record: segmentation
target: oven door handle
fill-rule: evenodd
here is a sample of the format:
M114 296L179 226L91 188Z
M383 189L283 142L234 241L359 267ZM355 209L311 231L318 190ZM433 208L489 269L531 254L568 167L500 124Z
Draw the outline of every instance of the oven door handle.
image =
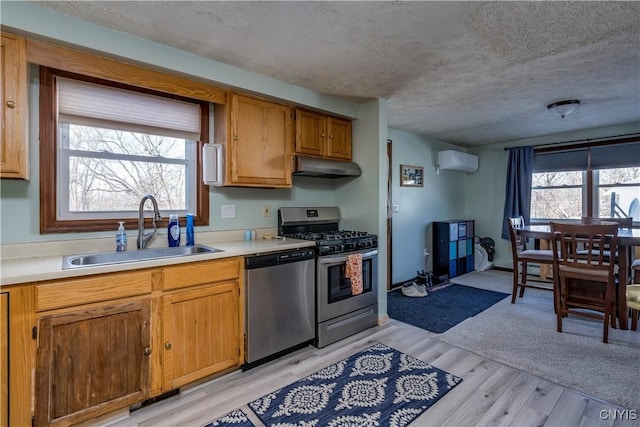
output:
M319 259L319 263L322 264L332 264L343 263L347 261L347 257L345 256L340 256L336 257L320 257ZM363 261L364 259L370 258L378 254L378 250L372 250L374 251L367 252L362 254Z

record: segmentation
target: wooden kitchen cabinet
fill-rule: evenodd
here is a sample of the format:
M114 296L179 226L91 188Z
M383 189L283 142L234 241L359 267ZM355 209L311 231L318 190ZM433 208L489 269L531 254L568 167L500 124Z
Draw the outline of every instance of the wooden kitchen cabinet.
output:
M0 97L2 104L2 127L0 135L0 178L10 178L29 179L28 140L28 112L26 42L24 37L2 32L1 39L0 75L1 79L0 85L1 89Z
M293 131L292 108L288 106L231 92L226 107L218 106L214 109L215 119L215 141L224 145L224 186L263 187L281 187L290 188L292 184L292 153Z
M165 389L173 389L240 364L239 319L238 307L239 299L237 282L225 282L220 284L202 287L193 290L179 292L163 297L163 316L162 321L164 354L163 365L165 372Z
M243 363L243 334L240 298L240 285L241 263L238 257L164 269L163 274L163 289L180 289L174 292L165 293L162 299L162 326L164 389L170 390Z
M33 417L35 425L70 425L85 422L212 375L226 372L244 363L243 291L241 286L244 272L243 257L229 257L219 259L114 273L92 275L12 286L0 293L0 363L9 360L11 366L0 366L2 404L8 400L9 410L0 405L0 425L30 425ZM12 419L5 421L7 411Z
M296 130L295 153L338 160L351 160L352 156L352 126L351 121L318 113L297 109L296 112Z
M9 344L9 294L5 292L0 294L0 427L7 427L9 424L8 412L9 404Z
M37 315L35 371L35 425L71 425L94 418L143 400L150 397L150 377L152 346L151 312L152 306L153 270L147 269L120 273L103 274L34 284L34 309Z
M149 396L151 340L150 329L151 300L148 298L80 307L72 311L44 315L39 318L39 343L36 359L36 402L35 425L72 425L99 416L140 401Z

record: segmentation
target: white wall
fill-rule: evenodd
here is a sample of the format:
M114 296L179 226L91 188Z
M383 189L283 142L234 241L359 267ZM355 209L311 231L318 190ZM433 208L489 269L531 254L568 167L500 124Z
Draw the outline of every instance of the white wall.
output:
M420 137L410 133L394 129L389 129L388 138L393 141L392 162L392 202L399 204L399 211L393 214L392 271L392 282L396 284L414 278L417 270L425 269L424 248L432 254L432 222L459 219L476 219L466 208L467 189L466 184L468 174L442 171L436 176L437 151L452 149L464 151L462 148L441 142ZM400 163L424 167L424 187L400 187ZM432 261L429 270L434 265Z

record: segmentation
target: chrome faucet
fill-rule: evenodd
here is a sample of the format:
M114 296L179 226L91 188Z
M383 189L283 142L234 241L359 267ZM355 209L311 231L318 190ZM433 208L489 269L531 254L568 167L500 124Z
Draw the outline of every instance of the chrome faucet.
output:
M142 198L139 207L138 228L137 249L144 249L147 245L149 241L153 238L157 230L156 221L159 221L161 218L158 208L157 201L152 195L148 194ZM147 199L151 200L153 207L153 214L152 219L153 231L145 234L144 231L144 206Z

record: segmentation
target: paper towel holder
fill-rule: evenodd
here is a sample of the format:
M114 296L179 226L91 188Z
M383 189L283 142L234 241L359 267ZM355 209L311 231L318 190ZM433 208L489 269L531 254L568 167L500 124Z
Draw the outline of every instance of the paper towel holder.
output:
M203 181L205 185L214 186L222 186L223 180L223 148L222 144L207 143L203 145L202 152L202 164L203 166L202 171Z

